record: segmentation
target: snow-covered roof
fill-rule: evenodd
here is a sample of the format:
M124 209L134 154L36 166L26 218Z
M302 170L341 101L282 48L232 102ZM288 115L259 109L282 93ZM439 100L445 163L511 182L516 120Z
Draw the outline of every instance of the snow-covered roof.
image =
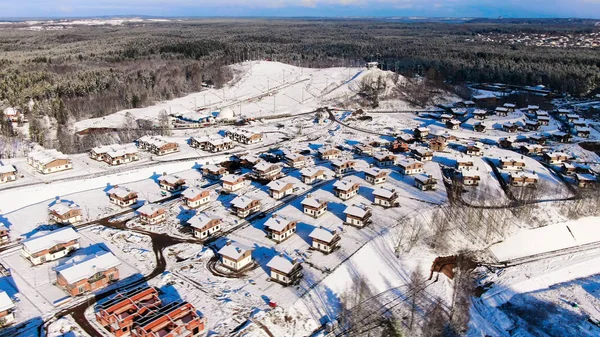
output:
M352 165L356 163L355 162L351 160L347 159L335 159L331 161L332 166L339 167L343 166L344 164L348 164Z
M55 213L59 215L63 215L67 213L72 210L78 210L81 208L77 205L72 203L60 202L58 202L48 208L49 211Z
M386 157L390 156L394 158L397 158L397 156L389 152L385 152L379 151L374 153L373 153L372 157L377 160L380 161L386 159Z
M298 153L286 151L285 156L288 160L295 161L300 159L304 159L306 158L302 155Z
M192 187L184 190L181 194L184 198L191 199L193 199L203 193L203 190L193 187Z
M496 107L495 111L506 112L508 112L508 108L506 107Z
M321 146L317 151L322 154L326 152L326 151L333 150L336 152L342 152L338 149L333 147L327 146Z
M13 302L5 291L0 291L0 312L6 311L15 307L15 306L14 302Z
M309 196L307 196L301 203L302 205L309 206L314 208L318 208L321 206L322 200Z
M433 153L431 149L420 146L413 148L412 150L416 153L422 156L428 155L432 155L432 153Z
M207 224L213 220L218 220L222 219L218 216L214 214L199 213L187 221L191 227L200 229L204 228Z
M591 129L587 127L577 127L574 129L578 132L591 132Z
M283 182L278 180L274 180L276 181L272 181L266 186L268 187L272 190L277 192L281 191L289 185L292 183Z
M504 105L503 106L507 108L515 108L516 106L515 104L509 103L504 103Z
M252 248L246 246L240 243L236 242L229 242L219 250L218 253L219 254L225 257L235 260L237 260L242 256L248 251L252 251Z
M246 161L250 163L256 163L261 161L262 159L257 156L250 154L240 157L242 158L239 159Z
M61 275L66 280L68 284L73 284L81 280L88 279L99 272L103 272L120 265L121 261L114 255L110 252L105 252L90 256L89 256L80 262L67 265L57 268L57 273Z
M332 242L335 237L336 237L336 233L325 228L321 227L317 228L315 228L309 235L312 239L316 239L320 241L328 243Z
M254 201L256 200L245 196L237 196L231 203L234 207L244 209Z
M395 190L391 190L384 187L381 187L373 191L373 195L388 199L390 198L396 193Z
M177 176L171 175L165 175L167 176L162 176L158 178L159 182L165 182L165 183L173 185L181 181L183 181L185 184L185 180Z
M121 186L118 186L114 187L107 192L109 195L112 194L113 194L120 198L124 198L128 196L128 195L132 193L136 193L127 188Z
M539 109L539 106L535 105L528 105L527 109L529 110L533 110L531 109L535 110Z
M146 204L137 210L141 214L150 215L154 214L154 213L162 210L166 210L164 206L156 204L153 204L149 203L151 204Z
M237 179L243 178L243 176L232 174L224 176L221 179L221 181L229 183L234 183L239 180Z
M2 174L16 172L16 169L11 165L6 165L4 166L0 165L0 174Z
M579 119L579 115L575 114L567 114L567 118L572 119Z
M289 224L294 221L292 221L282 216L275 214L265 222L264 226L274 231L281 231Z
M35 161L39 162L42 164L47 164L53 162L51 161L62 159L62 160L69 159L67 155L66 155L61 152L54 149L47 150L44 149L35 151L29 153L28 157Z
M337 180L333 185L333 187L339 190L344 191L348 191L350 190L358 184L351 182L347 180Z
M137 153L137 148L132 144L113 144L111 145L106 145L93 148L92 151L98 154L107 154L112 157L121 156L125 154L133 154Z
M75 240L79 240L81 236L71 227L68 227L60 229L51 232L44 235L33 238L23 241L23 246L31 253L35 253L40 252L53 247L59 244L64 244L70 241Z
M469 177L473 178L476 177L480 177L479 171L473 170L461 170L461 173L463 177Z
M452 115L447 114L444 114L440 115L440 118L443 119L451 119L452 117Z
M400 160L397 164L398 166L405 167L419 163L421 164L423 163L419 161L411 158L405 158L407 159Z
M537 181L538 177L537 174L532 172L511 172L510 175L510 177L514 179L517 178L536 179Z
M437 180L432 176L427 174L421 173L423 174L419 174L414 177L415 180L423 183L436 182Z
M216 164L210 164L202 167L203 170L206 170L212 173L216 173L225 169L224 167L215 165Z
M274 257L267 263L267 267L277 270L285 274L286 274L290 273L299 262L297 262L294 264L290 258L286 256L280 256L278 255Z
M419 127L415 130L417 130L422 133L425 132L429 132L429 128L425 127Z
M267 171L271 169L271 168L275 166L275 167L279 168L279 166L278 164L270 163L263 161L261 161L254 166L254 170L261 171Z
M367 214L368 210L364 207L357 206L355 205L351 205L353 206L349 206L344 210L344 214L345 214L353 216L360 218L362 218Z
M596 181L597 179L594 175L590 174L576 174L576 179L579 181Z
M568 155L564 153L560 152L548 152L543 155L553 158L556 157L556 158L561 157L568 157Z
M324 173L324 168L317 166L316 167L304 168L300 171L300 172L302 176L311 177L315 175L320 171L323 173Z
M387 170L371 167L364 170L365 174L372 176L376 176L382 173L388 174L390 172Z
M568 109L558 109L559 114L560 113L569 114L571 111Z
M12 107L8 107L3 110L4 115L11 117L12 116L16 116L18 114L18 110Z
M139 137L138 142L143 142L159 148L165 145L173 142L166 139L161 136L144 136L140 138Z

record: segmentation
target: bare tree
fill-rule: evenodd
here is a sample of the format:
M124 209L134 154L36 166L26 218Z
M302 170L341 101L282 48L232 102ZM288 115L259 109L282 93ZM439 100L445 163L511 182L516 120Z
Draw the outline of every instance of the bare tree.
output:
M172 135L171 134L170 123L170 119L166 111L164 109L159 112L158 118L159 124L159 128L161 135L168 136Z
M424 297L424 290L426 286L426 281L422 271L418 266L411 274L409 280L407 293L409 297L409 308L410 312L409 325L409 330L413 330L414 326L415 314L419 309L420 303Z

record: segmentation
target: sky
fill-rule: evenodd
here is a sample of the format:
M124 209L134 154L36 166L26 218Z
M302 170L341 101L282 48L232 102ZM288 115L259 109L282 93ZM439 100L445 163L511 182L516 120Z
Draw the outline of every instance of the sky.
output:
M600 0L20 0L0 0L0 18L66 17L80 17L120 15L142 15L172 17L177 16L230 16L234 17L243 16L308 16L331 17L381 16L476 17L525 17L529 18L540 17L557 17L600 18Z

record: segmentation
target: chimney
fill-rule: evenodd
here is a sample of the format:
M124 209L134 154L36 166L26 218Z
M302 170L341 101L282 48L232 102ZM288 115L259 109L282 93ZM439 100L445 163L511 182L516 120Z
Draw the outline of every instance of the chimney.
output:
M229 246L231 245L232 241L231 240L227 240L226 245Z

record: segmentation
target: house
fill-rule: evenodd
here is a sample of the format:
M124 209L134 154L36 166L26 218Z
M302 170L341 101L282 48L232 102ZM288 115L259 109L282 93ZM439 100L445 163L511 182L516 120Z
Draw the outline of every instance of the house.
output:
M21 110L21 109L13 107L8 107L3 110L4 119L12 123L18 123L20 119L23 123L25 117Z
M317 150L320 158L323 160L331 160L339 158L341 156L341 152L339 149L327 146L323 146Z
M548 117L549 115L550 114L546 111L538 111L536 112L536 116L539 120L539 117Z
M285 286L295 284L299 281L302 276L302 267L300 263L297 259L292 259L284 255L277 255L270 260L267 265L270 269L270 279Z
M194 237L201 239L205 239L213 235L213 234L221 231L223 224L223 222L221 218L213 214L199 213L194 216L186 222L193 228Z
M461 176L463 185L472 186L478 186L481 179L478 171L472 170L464 170L462 171L461 172Z
M509 184L512 186L519 187L523 187L535 185L538 183L538 178L537 174L533 173L521 172L511 172L509 176Z
M477 109L473 112L474 119L482 120L486 119L487 115L487 112L485 110Z
M311 216L317 218L324 214L327 210L327 202L313 197L309 194L301 203L303 207L303 213Z
M0 291L0 326L5 327L14 323L15 321L15 317L14 313L16 310L16 306L5 291Z
M253 263L252 252L253 249L240 243L229 241L217 252L219 254L222 265L234 271L238 271L242 270Z
M534 155L542 153L543 148L541 145L535 144L525 144L527 145L523 145L519 148L519 152L525 155Z
M119 273L118 266L122 263L110 252L103 252L87 257L82 261L60 266L56 269L57 277L57 285L65 290L69 295L74 297L101 289L114 282L119 281Z
M244 218L251 214L259 211L261 207L261 201L257 199L253 199L245 196L237 196L231 203L232 210L235 214L241 218Z
M423 147L417 147L413 149L412 148L412 152L418 160L423 161L431 161L433 158L433 151L427 148Z
M187 207L194 209L206 204L210 202L210 190L203 190L193 187L192 187L183 191L181 195L186 203Z
M454 130L458 130L460 126L461 122L455 119L453 119L449 121L445 123L445 124L448 129Z
M144 315L135 318L131 333L131 337L168 337L199 336L205 332L207 322L205 318L199 315L195 307L191 304L187 302L175 301L156 309L150 311Z
M0 165L0 183L4 183L14 181L17 179L17 176L15 167L11 165L6 165L4 166Z
M580 119L580 120L575 121L572 123L573 127L578 128L585 128L587 127L587 123L583 120Z
M510 123L504 123L502 126L503 131L513 133L517 131L518 130L518 126L514 124L509 122Z
M240 164L244 167L252 169L254 166L263 160L257 156L249 154L247 155L245 155L240 158L241 159Z
M374 185L380 184L386 182L388 173L388 172L389 171L376 168L368 168L364 170L365 176L365 180L370 183Z
M433 175L423 174L417 174L414 179L414 183L415 187L419 188L420 190L425 191L433 190L437 189L437 179L432 176Z
M542 135L533 135L529 137L530 142L534 143L535 144L544 145L546 142L546 137Z
M443 151L445 150L447 146L447 142L445 138L441 137L437 137L435 138L429 142L429 146L432 151Z
M243 144L253 144L258 143L263 141L263 134L258 132L253 132L248 130L242 129L235 129L226 131L226 135L233 140L239 142Z
M568 133L564 132L555 132L552 136L553 140L557 141L558 142L563 143L571 141L572 137L572 135Z
M66 170L72 169L73 165L71 159L63 153L53 149L51 150L42 149L29 153L27 159L28 164L39 172L43 174L54 173Z
M502 137L504 138L500 138L498 143L501 148L511 148L514 141L514 139L509 137Z
M469 169L474 167L474 164L472 160L471 159L459 158L456 161L456 169L460 170L465 169Z
M167 217L167 212L166 208L160 205L156 204L146 204L137 210L140 217L141 224L152 225L161 223L165 221Z
M337 159L335 159L331 161L332 168L334 172L338 175L340 175L344 174L348 172L354 171L356 164L356 162L352 160L348 160L344 159L343 160Z
M8 228L3 224L0 224L0 245L8 243L10 240L10 232Z
M138 196L137 192L132 191L126 187L115 186L107 192L111 203L123 207L129 207L137 204L138 200Z
M216 180L221 179L227 172L226 168L212 164L208 164L210 165L203 166L202 169L202 173L205 178Z
M246 180L244 176L234 175L236 174L232 174L224 176L221 179L222 183L222 187L224 191L228 193L232 193L241 189L246 186Z
M412 175L423 172L424 168L423 167L423 163L417 160L411 158L407 158L409 159L400 160L397 165L398 165L400 173L404 175Z
M81 208L77 205L73 203L60 202L60 200L57 200L56 203L48 208L49 213L49 217L52 222L59 224L74 224L82 221L82 213Z
M358 194L359 188L359 184L351 182L347 180L338 180L333 184L333 188L334 194L338 197L343 200L347 200L353 197Z
M497 101L497 97L492 94L479 94L481 95L476 95L472 97L472 100L477 103L480 104L493 104Z
M457 117L464 117L467 115L467 111L469 111L465 108L452 108L450 109L452 114L453 115Z
M179 151L179 144L175 142L170 141L161 136L143 136L137 140L137 146L155 155L160 156L177 152Z
M561 172L562 172L567 175L571 175L576 173L577 169L575 165L572 164L567 162L563 162L561 166Z
M539 110L539 106L535 105L528 105L527 110L530 112L535 113Z
M374 149L372 146L363 144L357 144L354 148L354 152L360 155L372 155Z
M290 152L286 152L285 155L285 160L287 164L293 168L302 168L306 166L307 158L304 156L298 153Z
M546 116L538 116L537 120L540 125L544 126L548 126L550 123L550 118Z
M139 160L139 157L137 153L137 148L133 145L126 145L115 144L109 145L96 147L91 149L89 153L90 158L99 161L103 161L110 165L118 165L127 163Z
M575 175L575 179L578 187L583 188L589 187L591 186L595 186L597 182L597 178L594 175L590 174L579 174L579 173Z
M389 189L382 187L373 191L374 201L375 204L385 207L395 207L399 206L398 200L398 195L395 189Z
M500 168L504 170L523 170L525 167L525 163L523 160L519 160L506 157L505 159L500 159Z
M279 243L287 239L295 233L296 231L297 222L287 219L286 217L275 214L273 214L272 217L267 220L264 225L265 230L267 233L267 237Z
M575 132L576 136L584 138L589 138L591 132L590 128L584 127L577 127L576 129L575 127Z
M550 152L548 153L543 153L542 158L543 161L547 163L552 165L557 164L561 164L566 161L568 160L568 155L564 153L556 152Z
M190 140L190 146L203 150L215 153L224 151L232 148L235 146L233 142L230 138L217 135L206 137L192 137Z
M503 107L507 109L510 112L514 112L516 107L516 105L512 103L504 103Z
M160 188L165 191L172 192L176 192L182 190L185 186L186 182L184 179L177 176L171 175L164 175L160 177L159 176L158 180Z
M567 113L566 118L569 123L572 123L580 119L579 115L575 114L568 114Z
M482 147L479 143L473 142L469 142L467 145L466 150L466 154L476 156L481 156L483 152L482 151Z
M339 243L341 239L340 235L334 230L330 230L325 228L321 226L321 227L314 229L309 235L312 241L311 244L311 248L322 252L328 254L334 251L339 247Z
M105 302L96 306L96 321L116 337L121 337L129 334L133 326L134 319L145 314L151 310L158 308L162 303L157 290L155 287L141 287L119 292L113 297Z
M381 167L394 166L397 160L397 156L391 153L387 152L374 152L373 157L377 166Z
M572 113L571 112L569 109L558 109L556 112L557 116L561 118L566 118L567 115Z
M473 125L473 127L474 131L479 132L485 132L486 130L486 125L485 125L482 123L478 122Z
M361 228L371 223L372 222L371 218L372 214L370 209L362 205L353 205L348 207L343 211L346 216L345 224L355 226Z
M528 130L534 131L538 130L540 125L539 122L535 121L533 121L527 120L525 123L525 128Z
M443 114L439 116L441 123L446 123L454 118L453 117L453 116L449 114Z
M419 127L415 129L414 128L413 134L414 132L414 137L419 140L421 140L425 139L429 135L430 131L427 127Z
M495 110L496 115L501 116L503 117L508 116L509 111L508 108L502 107L497 107Z
M270 181L276 179L281 173L282 169L279 164L274 164L263 161L255 165L253 169L253 174L260 180L265 180Z
M323 168L319 167L312 167L310 168L305 168L300 171L301 175L302 181L305 184L312 184L318 180L321 180L325 178L325 171Z
M294 193L294 185L293 183L289 183L277 180L278 181L271 181L267 186L269 189L269 193L271 197L277 200L278 200Z
M28 260L34 265L39 265L49 261L53 261L66 256L73 251L80 248L80 235L70 227L64 228L52 231L44 235L22 241L21 255Z

